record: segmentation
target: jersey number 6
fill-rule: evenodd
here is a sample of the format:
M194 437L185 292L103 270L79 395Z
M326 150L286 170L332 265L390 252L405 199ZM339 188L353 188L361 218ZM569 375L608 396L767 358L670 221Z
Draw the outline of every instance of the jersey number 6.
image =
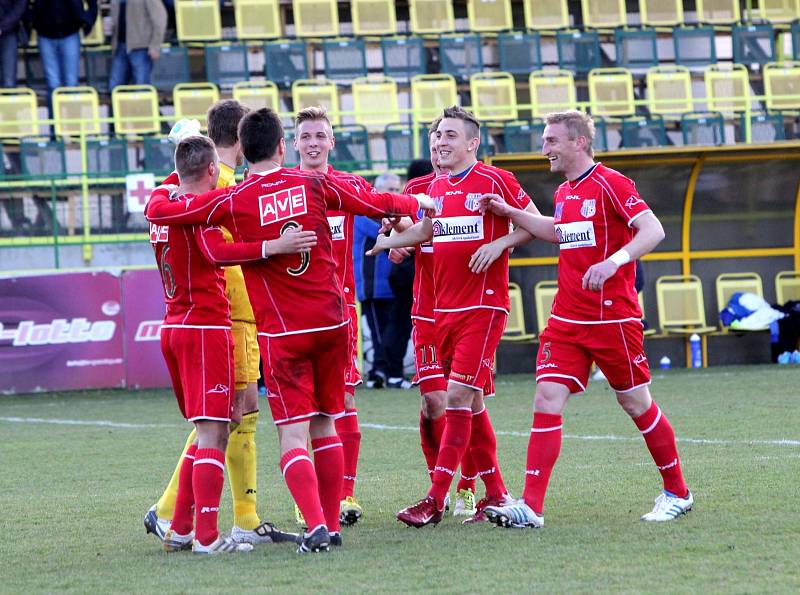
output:
M310 252L302 252L299 254L300 258L300 263L296 268L287 267L287 271L290 275L299 276L305 273L308 269L310 265ZM279 234L282 236L290 229L296 229L300 227L300 225L294 221L289 221L283 225Z

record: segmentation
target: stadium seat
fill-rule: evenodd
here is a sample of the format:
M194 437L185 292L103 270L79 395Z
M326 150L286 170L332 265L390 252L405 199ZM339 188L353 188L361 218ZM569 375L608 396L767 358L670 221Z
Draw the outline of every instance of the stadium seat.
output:
M408 81L414 76L427 73L427 56L422 38L410 36L412 37L385 37L380 40L381 47L383 70L384 75L399 81Z
M232 91L233 100L235 99L252 110L264 108L269 108L276 112L280 112L279 93L277 86L274 82L268 80L266 81L245 81L234 84Z
M91 139L86 141L86 175L93 177L123 177L129 172L128 155L128 142L124 139L119 138L115 139Z
M614 34L616 53L616 66L631 69L647 68L659 65L659 60L657 48L657 31L652 28L640 28L636 29L616 29Z
M53 91L52 101L55 124L55 135L60 137L87 135L101 134L101 127L99 117L99 99L97 91L92 87L59 87Z
M763 74L767 110L783 110L800 109L800 62L785 62L781 63L771 63L764 65Z
M625 0L581 0L583 20L584 27L603 28L626 27L627 23L627 13Z
M537 334L540 335L545 330L547 322L550 316L554 299L556 295L558 286L558 282L554 280L544 280L536 283L534 287L534 299L536 311L537 323Z
M534 30L530 32L515 32L498 34L497 45L499 57L499 69L504 72L508 72L518 78L527 79L531 72L542 69L540 34Z
M654 26L675 26L684 23L684 13L682 0L639 0L640 18L643 25Z
M467 13L469 26L469 30L475 32L492 32L507 31L513 29L513 20L510 0L493 0L489 2L482 0L467 0Z
M307 107L314 106L320 106L325 108L328 112L328 116L333 126L338 125L341 121L338 92L336 85L333 81L322 79L304 79L294 81L291 87L292 99L295 112Z
M177 37L179 42L198 42L217 41L222 38L222 32L220 6L218 0L176 0L174 5Z
M748 65L762 65L776 60L776 50L774 29L770 23L735 25L732 30L733 62Z
M195 119L199 120L203 129L205 129L207 124L206 119L206 114L211 105L215 103L219 100L219 91L216 85L212 83L186 83L176 85L173 90L173 102L175 109L175 119L178 120L185 118Z
M161 93L171 93L175 85L190 82L190 70L188 52L187 47L177 46L162 46L159 59L154 62L151 74L151 84Z
M14 88L0 88L0 139L19 139L30 136L37 136L39 132L39 121L37 109L37 100L35 92L31 89L22 87Z
M231 89L236 82L249 80L248 53L247 47L243 44L232 44L222 43L220 44L207 44L204 48L204 61L206 80L224 89Z
M593 30L580 31L576 30L569 30L556 32L556 40L559 69L571 71L577 74L587 74L590 70L601 67L601 51L598 32Z
M296 37L317 37L336 36L340 34L339 25L338 8L336 0L292 0L295 29L294 33Z
M782 271L776 274L775 281L775 287L777 304L783 305L790 301L800 301L800 271Z
M455 30L455 22L452 2L449 0L409 0L409 24L410 32L416 34L438 34L451 32Z
M604 118L600 116L593 116L593 119L595 127L595 136L593 142L593 149L599 152L608 151L607 128L607 124Z
M286 152L284 160L284 167L294 167L299 164L300 161L298 152L295 150L294 145L295 134L293 129L287 128L285 131L285 136Z
M758 5L758 14L761 19L773 23L789 23L800 17L800 4L795 0L759 0Z
M721 113L717 112L691 112L682 115L680 123L683 140L684 145L702 145L717 146L725 143L724 124L724 119Z
M520 121L508 122L504 127L504 150L508 153L536 153L541 151L543 143L542 138L545 125L541 119L537 119L530 121Z
M98 92L104 94L109 92L109 77L112 58L110 47L88 47L83 49L83 61L87 86L95 88Z
M706 336L717 329L706 324L702 285L701 280L696 275L668 275L660 277L656 280L656 290L659 327L663 335L676 334L684 335L686 339L687 367L690 361L689 337L693 334L700 334L704 368L707 361Z
M506 324L501 340L509 342L532 342L536 336L535 334L526 332L524 310L524 304L521 290L518 284L509 281L509 299L510 305L509 312Z
M145 172L153 173L157 179L162 179L174 170L174 158L175 146L167 137L145 137L143 140L143 167Z
M590 110L593 115L616 117L633 115L636 110L634 103L633 80L632 74L629 70L622 68L604 68L591 70L588 77Z
M461 81L466 82L470 76L483 71L482 49L480 35L475 34L471 35L444 35L439 38L439 59L441 73L450 75Z
M560 110L573 109L577 108L576 89L573 74L568 70L542 70L532 72L529 77L531 110L533 118L540 118L551 112Z
M792 46L792 56L794 60L800 60L800 20L795 20L797 21L792 22L790 29L790 34Z
M308 54L305 42L301 41L283 41L264 43L264 70L266 79L272 81L278 85L288 89L296 81L308 78Z
M31 177L65 177L67 173L65 145L63 141L40 138L25 138L20 143L20 157L22 174Z
M236 0L233 4L237 39L241 40L270 39L280 38L282 34L282 29L279 0Z
M397 85L393 79L379 75L357 78L352 81L353 102L356 122L369 128L376 127L383 129L389 124L394 123L400 120Z
M626 117L621 120L621 141L620 148L634 148L654 146L665 146L667 143L667 137L663 117L656 114L652 114L649 116L634 116Z
M785 140L786 136L785 131L783 114L779 112L766 113L762 112L750 113L750 142L757 143L768 143L781 140ZM746 114L741 112L738 122L738 126L736 132L736 142L742 142L746 141L745 125L746 121Z
M717 276L715 282L717 305L717 311L722 312L727 306L733 294L738 292L751 293L763 298L763 286L761 278L759 274L754 272L741 272L737 273L724 273ZM721 325L721 331L728 332L729 328ZM766 330L766 327L756 330Z
M716 50L715 31L713 27L707 26L697 26L693 27L677 27L672 30L675 60L675 65L690 67L705 66L717 63Z
M428 128L418 125L418 139L415 145L412 126L405 123L394 123L386 126L383 134L386 143L387 169L406 168L414 159L427 158L429 153Z
M518 116L515 82L511 74L503 72L486 72L474 74L470 77L470 84L471 108L479 121L503 121L516 120Z
M333 40L326 40L322 42L324 61L324 72L327 79L340 81L349 83L354 78L367 76L368 72L366 57L366 46L364 38L342 38Z
M352 0L350 4L351 8L353 32L356 36L377 35L393 35L397 33L395 5L394 0Z
M115 88L112 92L112 107L114 128L117 135L139 135L160 133L161 129L157 90L152 85L123 85Z
M369 144L369 135L365 126L358 125L349 125L334 128L335 145L330 154L330 161L336 164L337 168L346 171L357 171L370 170L372 166Z
M80 31L81 43L84 46L96 46L103 45L105 41L103 26L103 19L100 11L99 10L94 24L88 35L84 35L83 30Z
M732 23L739 22L741 19L739 0L696 0L697 22L719 25L728 25Z
M568 9L566 0L523 0L524 9L525 23L527 29L536 30L546 30L551 31L555 29L566 28L570 27L570 15Z
M411 103L414 121L425 124L429 123L441 114L443 107L455 105L458 101L456 81L452 76L445 74L434 74L432 75L422 75L414 76L411 80Z
M646 75L647 103L650 113L664 115L664 116L681 114L693 111L691 75L687 67L676 65L665 65L649 68Z
M750 101L750 87L748 69L740 64L722 64L706 66L704 77L708 107L710 111L719 111L725 114L745 111Z

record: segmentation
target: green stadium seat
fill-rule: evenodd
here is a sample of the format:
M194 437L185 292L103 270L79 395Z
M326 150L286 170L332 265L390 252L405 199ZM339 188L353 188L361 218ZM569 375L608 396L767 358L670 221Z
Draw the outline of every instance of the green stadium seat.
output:
M534 30L529 32L515 32L498 34L497 43L499 58L499 70L507 72L519 79L526 80L531 72L542 69L540 34Z
M370 156L369 137L366 127L359 125L349 125L334 127L335 145L331 152L330 161L336 164L337 168L346 171L372 170L372 164Z
M429 150L428 129L423 126L418 126L418 140L416 146L414 143L413 130L410 124L402 123L388 124L383 132L386 145L387 169L405 168L415 159L429 157Z
M688 67L706 66L717 62L714 28L709 26L699 26L695 27L676 27L672 32L675 60L676 65Z
M153 173L157 179L162 179L174 170L174 157L175 145L164 137L145 137L143 140L143 168L145 172Z
M663 146L667 144L667 137L663 118L658 115L652 115L648 116L632 116L621 119L621 139L620 148L630 148Z
M128 142L124 139L91 139L86 141L86 151L87 157L86 174L91 177L119 177L124 176L129 172L128 153Z
M530 121L517 121L505 123L504 132L504 151L508 153L538 153L542 148L543 142L542 140L545 124L543 120L537 118Z
M231 89L235 83L249 80L248 53L247 47L243 44L206 44L204 50L204 60L206 80L224 89Z
M34 177L65 177L67 173L65 145L61 140L27 138L20 141L20 156L21 170L23 175Z
M83 47L83 59L86 77L86 84L94 88L100 93L109 93L109 78L112 55L109 47Z
M576 30L569 30L556 32L556 40L559 68L583 75L587 74L590 70L601 67L601 51L598 32L593 30L580 31Z
M288 89L297 80L306 79L308 75L308 59L306 43L300 40L292 41L283 40L264 44L263 48L264 54L264 70L266 79L271 81L280 86Z
M168 46L161 48L160 58L154 62L151 74L151 84L161 93L171 93L175 85L191 81L188 52L187 47L179 46Z
M750 118L751 138L751 142L756 143L767 143L786 139L784 120L784 115L780 112L770 112L768 113L751 113ZM745 130L746 117L745 113L741 113L737 121L737 126L735 132L735 138L736 142L742 142L746 141Z
M339 38L341 39L327 40L323 41L322 46L324 58L324 67L325 77L331 80L345 81L349 82L355 78L367 76L368 72L366 57L366 46L364 38Z
M467 82L470 76L483 70L481 39L476 33L467 35L442 35L439 39L439 57L441 73L450 75L460 82Z
M733 61L740 64L751 65L755 64L762 65L774 61L776 54L775 36L773 27L770 23L737 25L732 28Z
M384 75L400 81L408 81L414 76L427 73L427 54L421 37L386 37L380 40Z
M657 49L657 34L654 28L642 28L638 29L615 29L616 66L632 69L648 68L659 64Z
M718 112L694 112L682 114L680 123L683 140L684 145L709 145L714 146L724 144L725 140L724 127L724 119L722 114Z
M593 150L600 152L608 151L607 124L605 119L600 116L593 116L593 120L595 125L595 136L593 142Z
M288 128L285 131L285 137L286 151L284 161L284 167L296 167L300 162L299 154L294 147L295 134L294 129Z
M792 45L792 55L794 60L800 60L800 20L796 20L792 22L790 29L790 33Z

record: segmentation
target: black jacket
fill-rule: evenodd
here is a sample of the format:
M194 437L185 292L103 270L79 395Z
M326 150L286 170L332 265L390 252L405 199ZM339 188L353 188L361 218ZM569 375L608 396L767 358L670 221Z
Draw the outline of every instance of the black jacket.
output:
M85 9L82 0L33 0L31 12L33 29L35 29L40 37L45 37L53 39L60 39L76 33L82 28L86 35L90 32L96 20L98 12L97 0L88 0L88 9Z
M27 4L27 0L0 0L0 33L5 34L16 30L25 12Z

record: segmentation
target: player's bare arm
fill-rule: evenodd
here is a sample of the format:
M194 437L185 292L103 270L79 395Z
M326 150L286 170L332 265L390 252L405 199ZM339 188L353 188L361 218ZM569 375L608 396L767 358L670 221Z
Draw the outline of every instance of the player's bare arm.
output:
M510 233L482 246L472 255L468 266L473 273L478 274L485 272L493 262L497 260L505 250L511 250L515 247L529 242L535 237L521 227L518 227ZM539 213L538 209L532 203L527 206L525 210L538 215Z
M600 292L604 283L616 273L620 266L637 259L650 252L664 239L665 235L662 225L656 216L652 213L645 213L634 220L632 226L637 230L632 240L618 251L602 262L592 265L586 272L582 281L582 288Z
M264 240L264 257L280 254L307 253L317 245L317 234L313 231L303 231L301 225L297 227L288 229L276 240Z
M488 209L498 215L508 217L517 226L524 229L534 237L552 243L558 243L553 218L541 215L535 208L522 210L509 205L502 197L496 194L484 194L481 199L480 204L481 213Z
M432 238L432 223L430 219L426 217L423 220L413 225L401 233L394 233L389 236L380 233L376 239L375 246L364 254L370 256L374 256L385 250L391 249L412 247L431 240Z
M381 224L380 233L384 233L388 231L392 231L403 232L414 224L410 217L386 217L382 219Z

